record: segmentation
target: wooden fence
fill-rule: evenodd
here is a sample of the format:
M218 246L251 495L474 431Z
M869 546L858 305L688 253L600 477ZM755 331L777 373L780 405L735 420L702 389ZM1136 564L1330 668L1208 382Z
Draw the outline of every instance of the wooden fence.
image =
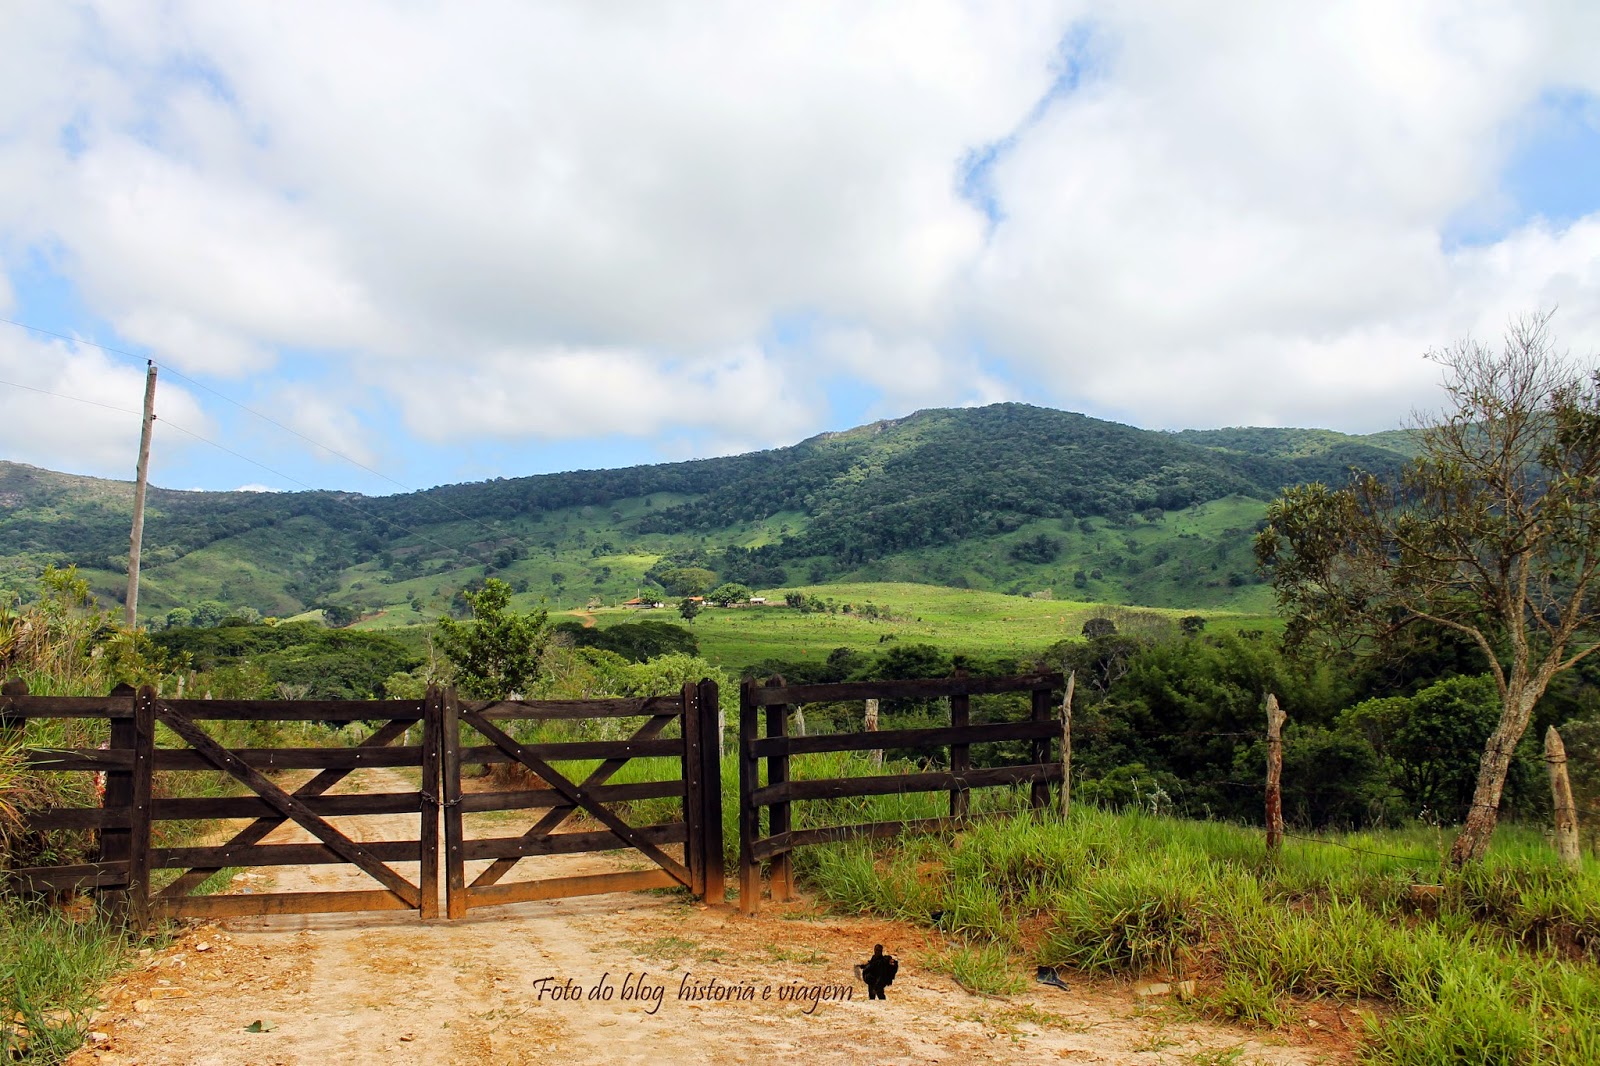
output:
M458 917L474 905L676 884L721 901L724 888L715 684L689 685L680 696L627 700L472 703L436 687L422 700L350 701L177 700L123 687L104 697L36 697L12 680L0 692L0 739L24 736L28 720L103 720L110 737L105 747L25 749L25 766L45 772L83 771L105 775L100 806L27 811L24 831L97 830L96 861L0 870L0 881L13 892L57 894L93 888L103 906L143 925L154 918L412 909L425 919L439 916L441 809L447 845L449 916ZM196 895L195 891L222 869L350 863L378 884L370 890ZM209 721L365 723L372 732L353 746L228 748L200 723ZM634 848L658 867L635 874L495 884L523 856ZM578 721L637 717L647 720L628 740L522 745L496 724L510 720ZM463 812L541 808L545 815L521 837L469 841L464 833ZM541 780L531 789L462 795L461 766L518 761ZM224 797L159 797L156 774L217 770L235 779L244 795ZM251 819L223 843L176 847L156 846L157 822ZM413 813L418 831L404 839L356 840L329 821L332 817ZM415 770L416 789L328 796L353 771L367 766ZM632 827L608 805L647 798L679 798L682 816L661 826ZM679 771L654 782L605 785L630 758L672 756ZM604 761L580 783L573 783L550 762L595 758ZM313 836L312 843L263 843L270 833L291 820ZM289 793L268 776L285 769L318 771ZM601 831L553 832L578 812L602 825ZM469 887L464 880L467 859L495 860ZM488 746L463 747L463 725L492 741ZM178 877L155 890L152 871L182 869ZM420 724L419 744L398 743ZM415 862L415 882L394 867ZM682 862L661 848L682 843ZM660 736L673 722L682 724L677 737ZM171 733L158 745L158 724Z
M721 903L724 893L716 683L686 684L679 696L576 701L512 702L460 702L449 692L444 702L444 788L448 915L457 919L475 907L571 896L682 885L701 897ZM652 868L499 883L522 857L612 850L629 847L653 864ZM529 744L518 743L500 724L509 721L613 721L630 718L645 719L627 739ZM539 789L461 794L463 764L516 764L542 784ZM542 810L532 827L519 835L471 839L463 816L479 811ZM673 797L681 800L681 815L673 821L634 827L606 804ZM608 786L607 782L632 759L654 756L677 759L677 777ZM551 763L581 759L603 760L577 783ZM556 833L561 824L580 813L604 826L601 831ZM491 742L486 746L462 747L462 727L469 727ZM467 861L494 860L469 884L466 880ZM672 844L683 844L683 863L662 850ZM675 721L681 725L677 738L661 736Z
M861 837L893 836L905 831L942 828L967 818L970 788L1029 784L1031 805L1037 809L1049 804L1049 783L1063 780L1061 760L1051 756L1051 743L1063 735L1053 710L1064 680L1058 672L1007 678L956 677L948 679L787 686L779 677L760 685L750 679L741 687L739 751L739 899L742 912L753 915L759 908L762 862L770 862L770 888L775 901L789 898L792 888L791 852L798 847ZM809 703L895 699L947 699L950 725L941 727L791 736L788 729L796 707ZM950 815L932 818L794 829L791 809L794 802L948 790ZM891 749L924 752L948 748L948 770L797 781L791 777L791 756L810 753ZM1015 692L1029 693L1029 716L1025 721L970 724L970 697ZM974 769L970 763L970 745L1007 741L1028 742L1029 762ZM766 759L766 785L759 783L760 759ZM766 835L762 835L761 808L768 809Z

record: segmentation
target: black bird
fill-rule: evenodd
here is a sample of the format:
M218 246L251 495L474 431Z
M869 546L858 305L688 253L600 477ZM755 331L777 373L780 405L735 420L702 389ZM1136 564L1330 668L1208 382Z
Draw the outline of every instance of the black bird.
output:
M1056 968L1047 966L1037 966L1036 980L1040 983L1064 990L1070 990L1069 986L1061 979Z
M877 944L871 959L859 967L860 975L868 987L869 999L886 1000L885 988L893 982L898 970L898 962L895 957L884 954L883 945Z

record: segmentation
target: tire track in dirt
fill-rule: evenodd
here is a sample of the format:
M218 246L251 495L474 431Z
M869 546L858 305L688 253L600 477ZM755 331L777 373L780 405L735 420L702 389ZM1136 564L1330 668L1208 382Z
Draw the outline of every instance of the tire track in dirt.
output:
M1071 993L1043 988L1006 999L971 996L949 979L923 969L929 933L899 923L818 915L805 903L769 908L756 920L667 893L630 893L514 905L471 912L465 920L424 922L405 912L240 918L190 925L167 950L105 990L108 1008L93 1024L106 1038L76 1053L74 1065L384 1064L747 1062L806 1060L809 1066L867 1062L888 1064L1077 1062L1127 1065L1192 1062L1202 1053L1239 1051L1236 1062L1303 1066L1351 1060L1349 1040L1326 1028L1316 1043L1186 1021L1176 1006L1139 1007L1125 990L1073 980ZM373 888L372 881L349 865L279 868L269 887L280 892ZM878 941L903 963L887 1001L869 1002L851 970ZM625 860L601 855L540 857L517 864L511 879L618 870ZM356 840L415 838L415 815L331 819ZM850 986L852 1000L813 1004L760 999L765 986ZM757 990L751 1002L694 1002L677 998L680 987L713 981ZM616 990L610 1000L553 1000L547 990L563 981L588 991L604 981ZM363 770L366 791L406 791L414 787L392 770ZM622 999L624 983L641 977L647 989L662 988L660 1003ZM309 840L300 828L286 825L268 839L275 844ZM235 880L236 890L265 890L269 882L257 874ZM414 882L416 863L396 867ZM270 1031L246 1031L257 1020Z

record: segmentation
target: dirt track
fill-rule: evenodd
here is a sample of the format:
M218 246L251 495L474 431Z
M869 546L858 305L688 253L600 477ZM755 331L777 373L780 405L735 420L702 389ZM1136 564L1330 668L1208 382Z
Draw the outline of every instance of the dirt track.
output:
M806 903L770 908L755 920L665 894L637 893L522 904L471 912L466 920L423 923L409 913L250 918L191 926L166 950L104 991L108 1007L92 1026L103 1036L71 1059L74 1064L497 1063L552 1061L579 1063L773 1062L841 1063L1313 1063L1350 1061L1348 1035L1331 1023L1292 1038L1185 1021L1178 1004L1140 1005L1124 987L1070 980L1070 993L1039 986L1009 1000L974 996L922 964L932 944L924 930L880 921L820 916ZM286 868L235 880L235 891L370 888L373 883L349 866ZM870 1002L852 971L879 941L903 961L887 1002ZM511 879L616 869L620 861L603 856L523 860ZM413 816L338 818L342 830L361 839L401 839L415 833ZM690 1001L679 991L711 983L754 990L749 1001ZM786 1003L778 998L793 987L850 989L848 1001ZM308 839L291 826L268 838L274 843ZM373 790L405 790L403 781L369 779ZM553 999L556 986L578 988L578 1000ZM608 1000L587 997L596 986L613 989ZM642 983L646 999L629 996Z

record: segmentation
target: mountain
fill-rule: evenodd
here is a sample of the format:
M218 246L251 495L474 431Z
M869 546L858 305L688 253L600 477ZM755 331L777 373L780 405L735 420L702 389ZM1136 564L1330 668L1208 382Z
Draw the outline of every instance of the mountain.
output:
M702 571L760 588L850 580L904 580L1167 606L1265 605L1250 559L1249 538L1268 500L1285 486L1312 480L1342 482L1351 467L1389 471L1405 460L1405 434L1358 437L1317 430L1261 429L1155 432L1045 408L1001 403L983 408L929 411L811 438L789 447L715 459L492 480L379 498L336 492L265 493L149 491L140 603L153 616L208 600L282 616L329 604L402 622L432 618L471 580L500 575L530 602L544 596L561 606L622 599ZM23 589L45 562L77 563L106 599L118 598L125 583L132 485L0 463L0 584Z

